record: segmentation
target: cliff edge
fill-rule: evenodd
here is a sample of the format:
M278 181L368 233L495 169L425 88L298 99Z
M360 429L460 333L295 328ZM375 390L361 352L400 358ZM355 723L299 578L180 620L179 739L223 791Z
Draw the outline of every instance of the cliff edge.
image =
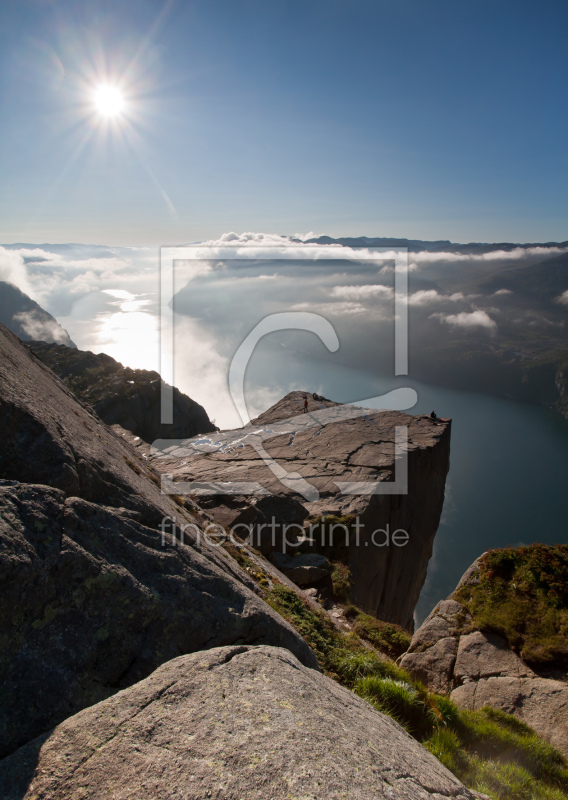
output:
M415 606L422 588L442 510L449 460L451 423L398 412L358 408L307 395L307 409L304 414L304 392L292 392L244 428L189 440L156 442L151 455L152 462L164 477L164 486L173 493L196 498L220 525L232 530L266 555L281 552L297 557L298 550L317 552L345 563L351 575L350 601L367 613L411 630Z

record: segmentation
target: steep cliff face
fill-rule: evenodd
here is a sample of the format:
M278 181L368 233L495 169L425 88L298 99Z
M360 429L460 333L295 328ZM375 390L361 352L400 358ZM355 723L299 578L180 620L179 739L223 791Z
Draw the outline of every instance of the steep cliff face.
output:
M204 408L174 387L173 392L173 425L162 425L160 419L162 383L158 372L127 368L106 354L96 354L46 342L30 342L28 346L36 356L59 376L80 400L87 402L108 425L118 424L148 442L167 437L176 438L191 437L201 433L215 432L216 428L209 418Z
M488 552L469 568L452 594L437 606L414 635L408 652L400 660L400 665L434 691L446 694L462 708L479 709L486 705L511 713L531 727L568 757L568 643L566 637L568 621L568 546L534 546Z
M195 496L219 524L229 527L267 555L276 550L296 553L295 536L302 532L311 540L300 545L304 549L321 549L343 560L352 573L351 600L358 607L380 619L412 629L414 609L423 584L443 504L445 481L449 466L450 422L435 423L426 416L412 416L398 412L359 409L308 396L308 413L303 413L303 392L292 392L245 428L183 442L167 443L153 452L153 464L168 477L165 484L173 492ZM408 472L405 485L404 463Z
M163 662L181 654L232 643L270 644L288 648L306 665L318 667L312 651L289 625L255 594L256 587L234 561L199 535L206 518L196 509L180 506L159 492L157 476L125 441L120 439L70 393L63 383L5 328L0 326L0 607L0 755L7 754L71 714L143 678ZM184 544L170 536L173 524L186 527ZM167 519L167 535L162 537L162 520Z

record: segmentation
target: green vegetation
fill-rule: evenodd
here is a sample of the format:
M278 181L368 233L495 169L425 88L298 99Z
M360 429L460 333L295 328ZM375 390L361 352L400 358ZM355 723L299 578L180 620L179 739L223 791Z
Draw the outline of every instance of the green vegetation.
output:
M336 599L347 604L349 601L351 586L351 574L348 566L339 561L332 562L331 578L333 586L333 594Z
M294 591L275 582L265 596L270 605L293 625L314 650L323 672L365 699L380 711L391 716L432 753L466 785L496 800L568 800L568 771L561 755L524 724L507 714L488 708L473 712L459 710L448 698L431 693L405 671L363 642L357 632L343 633L337 630L326 615L315 611ZM363 633L368 617L357 612L363 619L359 630Z
M508 714L486 707L479 711L461 711L446 698L446 709L443 722L431 736L423 743L439 760L470 788L484 793L497 800L565 800L568 796L568 772L561 755L528 727Z
M68 386L75 395L82 399L86 399L92 386L96 384L104 378L112 374L116 370L112 364L103 364L98 366L87 368L80 374L66 379Z
M480 561L480 581L478 585L465 585L455 596L471 613L473 628L502 635L525 661L536 666L553 665L568 666L568 545L535 545L494 550L485 554Z
M368 641L380 650L395 659L407 651L410 645L411 636L398 625L383 622L369 615L359 612L356 616L354 631L360 637Z

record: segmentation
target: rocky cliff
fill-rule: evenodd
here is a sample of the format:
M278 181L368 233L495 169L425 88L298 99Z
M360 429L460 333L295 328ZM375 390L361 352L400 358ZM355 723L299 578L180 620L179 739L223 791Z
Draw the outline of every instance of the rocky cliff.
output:
M412 630L414 609L423 584L443 504L446 475L449 467L450 423L397 412L360 409L309 396L307 413L303 413L303 392L292 392L245 428L185 441L156 443L151 462L165 475L164 485L170 492L196 498L218 523L240 534L267 556L276 551L297 554L296 537L307 539L299 546L344 562L351 572L350 600L358 607L380 619Z
M64 384L4 327L0 326L0 579L0 755L5 755L70 715L144 677L162 663L181 654L233 643L269 644L288 648L304 663L317 669L317 659L299 635L255 593L256 587L243 570L221 550L200 537L201 527L209 521L198 511L175 503L159 491L157 476L125 441L119 438L71 394ZM171 524L186 527L185 545L171 538ZM168 519L168 535L163 538L161 524Z
M568 757L568 555L568 546L536 546L490 551L472 565L451 595L437 606L414 635L408 652L400 660L400 665L434 691L446 694L462 708L477 709L488 706L506 711L528 724Z
M216 427L210 420L204 408L174 387L173 391L173 425L162 425L160 420L162 380L157 372L125 367L110 356L44 342L30 342L29 346L35 355L61 378L77 397L90 405L107 425L118 424L149 443L160 438L182 438L215 431Z

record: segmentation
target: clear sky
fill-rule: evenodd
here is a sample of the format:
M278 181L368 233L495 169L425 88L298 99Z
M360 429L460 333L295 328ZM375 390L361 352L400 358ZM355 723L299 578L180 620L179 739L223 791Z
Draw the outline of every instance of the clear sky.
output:
M564 0L221 0L3 0L0 6L0 175L0 241L101 243L139 245L171 244L214 238L228 230L387 236L464 241L544 241L568 239L568 106L566 102L568 5ZM101 83L116 87L123 93L124 112L108 118L94 108L93 94Z

